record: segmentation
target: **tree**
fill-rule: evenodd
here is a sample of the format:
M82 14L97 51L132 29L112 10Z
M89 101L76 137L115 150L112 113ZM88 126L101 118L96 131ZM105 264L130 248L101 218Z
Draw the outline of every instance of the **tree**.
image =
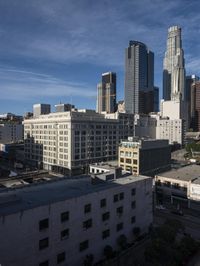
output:
M121 249L125 249L127 246L127 237L126 236L122 234L122 235L119 236L117 240L117 243Z
M89 254L87 255L86 255L85 259L83 264L85 265L83 266L92 266L94 258L93 254Z
M185 236L181 239L179 246L179 248L184 257L184 259L187 259L192 255L198 250L198 243L189 235Z
M106 258L106 259L110 259L113 258L114 252L113 253L113 249L110 245L106 245L108 246L105 246L104 250L104 254Z
M181 222L181 221L173 219L167 219L165 223L165 225L169 226L170 227L174 228L175 232L183 232L185 231L185 227L184 226Z
M133 230L134 237L137 239L139 236L141 232L141 231L140 227L134 227Z

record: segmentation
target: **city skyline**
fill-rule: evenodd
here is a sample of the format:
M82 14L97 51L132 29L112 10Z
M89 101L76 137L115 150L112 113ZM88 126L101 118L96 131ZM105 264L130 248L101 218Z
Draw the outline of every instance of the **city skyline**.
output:
M20 1L17 5L15 1L0 1L0 33L1 37L0 50L1 61L0 66L0 113L9 111L22 114L32 109L32 104L39 102L54 104L61 102L66 102L74 104L78 107L95 109L96 99L96 86L102 73L109 71L117 72L117 100L124 99L124 73L125 63L124 52L130 40L137 40L145 43L155 56L155 86L159 86L162 93L162 64L166 46L167 30L169 26L178 25L182 28L183 47L185 54L185 60L186 74L200 74L198 53L200 45L195 39L199 31L199 24L198 7L200 3L196 1L168 1L167 6L165 1L143 1L134 4L127 1L105 1L95 4L90 1L59 1L55 3L49 0L39 4L39 1L30 2Z

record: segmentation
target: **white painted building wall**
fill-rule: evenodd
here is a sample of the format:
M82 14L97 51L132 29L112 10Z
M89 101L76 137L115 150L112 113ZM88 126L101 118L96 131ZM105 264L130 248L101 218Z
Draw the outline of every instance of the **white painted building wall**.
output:
M57 255L65 251L66 258L64 262L58 265L64 265L77 266L82 265L83 261L87 254L94 254L94 263L103 257L103 250L106 245L111 245L114 249L118 249L116 241L118 237L122 234L126 235L129 242L133 240L133 228L137 226L141 228L141 233L148 231L148 227L152 222L152 179L146 177L139 180L129 179L123 184L110 187L93 193L89 193L84 195L57 202L53 202L49 201L48 205L29 208L33 203L27 203L24 210L15 212L15 208L20 202L12 202L8 203L12 211L10 215L5 214L0 216L0 234L2 241L0 241L0 264L3 266L39 266L41 262L48 260L49 266L53 266L57 265ZM49 220L49 228L39 232L39 221L48 218ZM49 247L39 251L39 240L46 238L49 237ZM61 223L60 217L61 213L69 210L69 220L65 222ZM81 252L79 250L80 242L89 240L89 248ZM61 240L60 235L61 231L67 228L69 229L69 239ZM92 227L87 230L83 229L83 221L92 218ZM113 195L124 192L124 199L117 202L113 202ZM110 228L110 237L102 240L102 231ZM84 214L84 206L90 203L92 207L91 213ZM108 211L110 212L110 219L106 221L102 221L102 214ZM100 208L100 200L104 198L107 200L107 207ZM116 232L116 224L123 222L123 230ZM122 206L124 210L122 215L116 214L116 208ZM136 195L131 195L132 188L136 188ZM136 201L135 210L131 206L132 201ZM135 223L130 222L133 216L135 216ZM31 188L27 187L24 192L25 194ZM0 204L4 204L2 200ZM37 193L37 188L34 192Z

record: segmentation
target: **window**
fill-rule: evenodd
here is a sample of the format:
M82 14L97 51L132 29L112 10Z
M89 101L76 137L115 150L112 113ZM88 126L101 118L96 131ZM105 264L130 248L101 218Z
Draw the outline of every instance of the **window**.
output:
M117 214L122 214L123 212L123 206L121 206L116 209Z
M110 213L108 212L104 213L102 215L102 220L104 221L109 219L110 217Z
M156 182L157 187L158 186L162 186L161 181L158 179Z
M125 199L124 198L124 193L123 192L119 194L120 201L121 200Z
M64 260L65 262L65 252L63 252L57 255L57 264L62 263Z
M88 228L92 227L92 219L89 219L83 222L83 227L84 229L88 229Z
M66 212L61 213L61 222L64 222L69 220L69 212L68 211Z
M88 204L84 206L84 213L88 213L91 212L91 204Z
M131 193L131 194L133 197L136 193L136 189L134 188L132 188Z
M86 241L81 242L79 246L79 250L82 251L86 250L87 249L89 245L89 241L88 240L84 240Z
M118 200L123 200L124 198L124 193L122 192L118 194L116 194L114 195L113 200L115 202L120 201Z
M69 238L69 229L64 229L66 230L61 231L61 240L65 240L65 239Z
M118 199L118 194L115 194L113 198L113 201L116 202L120 199Z
M136 220L134 215L133 217L132 215L131 219L131 223L135 223Z
M110 236L110 230L108 229L102 232L102 239L104 239Z
M164 184L164 186L169 187L171 186L171 183L169 181L165 181Z
M40 220L39 223L39 231L41 231L47 229L49 226L49 220L47 217L46 219Z
M39 263L39 266L49 266L49 261L47 259L46 261Z
M123 223L119 223L118 225L117 223L116 230L117 231L119 231L123 229Z
M101 208L106 207L106 199L105 198L100 201L100 206Z
M126 163L131 164L131 159L126 159Z
M136 202L134 201L132 201L131 205L132 209L135 209L136 205Z
M176 189L180 189L180 185L177 183L172 183L172 188Z
M39 249L41 250L48 247L49 245L49 239L47 238L45 238L39 241Z

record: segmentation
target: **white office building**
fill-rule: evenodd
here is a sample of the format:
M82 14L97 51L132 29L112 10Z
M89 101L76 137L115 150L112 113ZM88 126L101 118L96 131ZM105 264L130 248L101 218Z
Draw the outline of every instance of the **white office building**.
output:
M118 119L105 119L104 115L91 110L73 110L75 111L51 113L47 115L42 115L37 118L24 120L25 155L26 159L47 170L51 170L67 174L71 172L81 171L91 163L115 159L117 155L118 135Z

